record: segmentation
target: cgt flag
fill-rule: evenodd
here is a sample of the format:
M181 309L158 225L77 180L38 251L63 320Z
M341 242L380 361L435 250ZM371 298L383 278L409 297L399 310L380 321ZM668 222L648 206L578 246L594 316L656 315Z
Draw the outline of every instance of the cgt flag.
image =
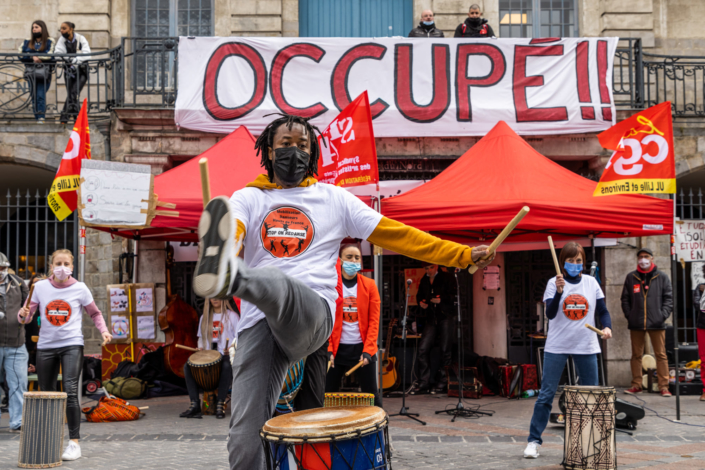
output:
M78 198L77 193L80 180L81 160L85 158L90 159L90 142L87 112L87 99L84 99L82 106L72 131L48 197L48 203L58 220L63 220L71 214L77 207Z
M671 107L671 102L664 102L640 112L597 135L603 148L615 150L608 163L594 192L594 196L605 196L619 194L654 193L671 194L676 192L675 168Z
M370 184L375 184L379 182L377 157L370 108L367 91L365 91L346 107L331 123L319 137L319 144L321 151L321 158L319 159L318 178L321 182L347 187Z

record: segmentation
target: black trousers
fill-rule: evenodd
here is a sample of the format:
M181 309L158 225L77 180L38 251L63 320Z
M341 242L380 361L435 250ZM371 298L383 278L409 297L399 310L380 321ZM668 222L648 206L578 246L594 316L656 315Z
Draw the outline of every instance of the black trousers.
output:
M71 118L75 119L78 114L80 106L78 102L78 98L88 79L88 73L86 68L82 66L74 66L72 71L70 70L68 65L65 70L65 78L67 94L67 97L60 115L60 122L68 122Z
M453 334L455 327L455 318L451 317L445 317L427 323L424 328L418 351L419 373L419 388L428 388L431 382L430 359L430 352L434 344L437 335L440 335L441 361L440 377L438 385L443 385L447 383L445 367L451 365L452 342Z
M83 367L83 346L68 346L63 348L43 349L37 350L36 363L36 369L38 377L38 383L41 391L57 391L57 381L60 368L62 376L63 388L67 396L67 406L66 413L70 439L80 439L80 428L81 412L78 397L80 375Z
M362 354L364 345L362 342L358 344L340 344L334 360L334 365L327 374L325 391L329 393L334 393L340 391L341 382L344 375L349 369L358 363ZM378 393L376 368L374 362L370 362L368 365L358 368L354 373L358 380L362 393L374 393L375 406L382 407L382 401L381 397Z
M310 409L323 407L326 388L326 374L328 358L328 347L329 343L327 340L321 347L306 358L302 383L293 405L296 411L301 411Z
M232 368L229 355L223 355L221 362L221 373L218 388L218 402L224 402L231 387L232 383ZM200 402L199 393L201 390L192 375L189 365L185 363L184 368L184 375L188 393L191 401Z

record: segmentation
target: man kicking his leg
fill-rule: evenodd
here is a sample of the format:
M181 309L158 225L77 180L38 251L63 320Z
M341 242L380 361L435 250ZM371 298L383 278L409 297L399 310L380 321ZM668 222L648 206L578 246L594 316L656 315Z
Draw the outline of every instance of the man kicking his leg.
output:
M233 368L232 411L228 444L230 468L234 470L265 470L265 453L258 433L267 420L271 418L289 365L317 350L330 336L334 321L337 275L335 266L341 241L348 237L362 239L400 254L431 263L462 268L475 264L482 269L492 260L481 261L487 247L481 246L473 248L440 239L382 216L344 189L332 185L319 183L312 177L316 172L320 152L314 130L305 118L283 115L267 126L255 144L266 172L230 198L220 197L213 199L206 207L198 224L200 252L193 282L194 291L198 296L223 298L234 295L242 299L241 317ZM237 256L244 245L244 261Z

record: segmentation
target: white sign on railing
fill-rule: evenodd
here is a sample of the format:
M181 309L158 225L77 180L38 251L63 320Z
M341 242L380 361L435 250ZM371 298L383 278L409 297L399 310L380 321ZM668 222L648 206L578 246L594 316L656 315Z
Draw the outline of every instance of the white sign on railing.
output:
M686 262L705 261L705 220L684 220L679 221L675 224L676 230L676 236L675 245L678 259Z

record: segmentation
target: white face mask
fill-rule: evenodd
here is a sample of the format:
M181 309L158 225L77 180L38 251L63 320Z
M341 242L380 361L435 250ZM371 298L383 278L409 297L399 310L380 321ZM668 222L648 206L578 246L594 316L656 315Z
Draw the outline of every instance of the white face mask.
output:
M643 258L638 260L638 264L640 268L645 270L650 268L651 266L651 261L647 259Z
M53 269L53 271L54 277L58 280L63 281L67 279L72 274L72 270L67 267L63 266L58 266Z
M7 270L4 270L0 271L0 282L2 282L4 281L6 276L7 276Z

